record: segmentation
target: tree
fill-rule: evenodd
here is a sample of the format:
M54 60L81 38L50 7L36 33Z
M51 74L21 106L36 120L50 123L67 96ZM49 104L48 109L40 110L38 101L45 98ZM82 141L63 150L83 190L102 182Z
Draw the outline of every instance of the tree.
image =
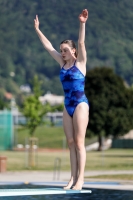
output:
M35 138L33 138L33 136L37 127L43 122L43 117L47 112L51 110L51 108L49 104L42 105L42 104L39 100L39 96L41 96L41 85L40 81L39 81L37 76L34 76L32 83L33 85L33 95L27 97L25 101L24 100L23 109L23 113L27 120L26 127L27 128L29 129L29 133L32 138L30 140L30 150L29 157L30 161L29 162L30 166L34 166L33 151L33 144L35 140Z
M49 104L42 105L42 104L39 100L39 95L40 97L42 93L40 87L41 89L41 83L39 81L37 76L34 76L34 78L32 82L33 86L33 95L28 96L24 102L23 107L23 113L27 120L27 122L26 126L29 130L30 135L33 136L36 128L43 122L43 117L47 112L51 110L51 108Z
M0 110L3 110L5 108L5 104L3 100L0 99Z
M66 38L70 38L76 42L78 38L77 34L79 26L77 18L82 9L89 8L90 14L86 29L86 49L89 62L86 68L91 69L98 64L100 65L113 66L117 74L123 77L129 84L133 84L133 17L132 12L133 4L133 0L118 0L120 1L112 0L94 0L90 1L86 0L81 1L73 0L61 1L63 0L52 0L46 1L26 0L19 1L15 0L10 1L6 0L0 0L0 20L1 18L0 28L0 88L4 88L8 92L10 92L14 95L19 95L19 87L26 83L30 84L29 80L37 73L40 79L45 80L43 84L44 91L50 91L57 94L62 95L63 91L59 82L59 78L58 76L60 68L56 62L51 57L48 52L43 50L43 46L39 41L33 27L33 22L36 12L38 12L40 23L40 27L56 49L59 50L59 43ZM11 72L15 73L14 77L10 76ZM13 21L12 26L8 26L12 20ZM45 9L45 15L43 14Z
M7 109L9 109L9 106L6 100L5 99L4 95L4 91L1 91L0 89L0 110L2 110L6 108Z
M125 134L125 133L133 128L133 114L132 110L133 106L133 91L130 89L125 87L123 79L116 75L114 73L112 69L105 67L98 68L98 67L94 69L87 72L86 81L86 89L85 87L86 94L89 100L90 106L90 119L88 127L90 131L97 135L98 135L99 145L98 151L99 150L101 150L102 146L102 135L107 136L112 135L115 137Z

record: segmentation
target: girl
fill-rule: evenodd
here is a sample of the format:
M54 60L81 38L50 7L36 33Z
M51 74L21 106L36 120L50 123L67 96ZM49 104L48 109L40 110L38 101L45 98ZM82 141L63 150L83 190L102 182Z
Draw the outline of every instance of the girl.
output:
M85 45L85 25L88 18L88 12L85 8L79 16L80 28L79 28L78 51L78 55L77 53L76 46L72 40L65 40L60 43L60 53L55 50L51 43L44 35L39 28L39 24L38 15L34 21L34 26L37 33L44 47L50 54L59 64L61 68L60 73L60 78L64 90L65 98L63 116L63 125L68 145L70 151L71 173L70 181L68 183L64 188L65 189L81 190L84 182L84 171L86 159L86 154L84 142L85 142L85 137L86 129L88 124L89 108L89 104L87 99L84 93L84 86L86 71L86 63L87 59Z

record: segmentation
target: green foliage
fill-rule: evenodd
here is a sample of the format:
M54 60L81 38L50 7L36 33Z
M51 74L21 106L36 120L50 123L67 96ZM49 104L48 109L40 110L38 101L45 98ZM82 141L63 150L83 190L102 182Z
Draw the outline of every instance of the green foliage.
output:
M28 96L24 102L23 109L23 111L22 109L24 115L27 119L27 123L26 126L29 130L31 136L33 136L34 133L36 128L43 122L43 117L49 110L50 112L50 106L49 104L43 105L42 104L39 100L39 96L41 96L41 88L40 90L41 85L39 81L37 76L35 76L32 83L33 85L33 90L34 94L30 96Z
M64 107L64 104L60 104L58 105L54 105L52 109L52 110L56 112L57 111L61 111L59 112L63 111Z
M119 76L115 75L112 69L105 67L101 67L103 68L96 68L87 72L86 81L86 89L85 87L87 97L88 97L90 104L90 116L89 129L95 134L100 136L104 135L106 136L113 135L115 138L116 136L124 134L133 128L133 110L132 112L133 104L133 92L130 88L126 88L123 81Z
M0 110L2 110L6 108L7 109L9 109L9 102L5 100L4 93L6 92L4 90L0 89Z
M84 1L70 0L65 1L59 0L53 0L47 1L25 0L21 1L15 0L10 1L4 0L0 0L0 17L1 21L0 26L0 74L5 80L2 85L7 91L10 91L15 94L18 94L18 90L20 85L28 83L30 84L30 80L37 74L43 82L42 87L45 91L49 90L53 93L59 94L63 94L63 91L59 82L58 74L60 69L58 65L43 48L34 30L33 21L37 13L40 21L40 28L52 43L58 51L60 43L63 39L72 39L77 43L79 25L78 16L82 9L87 8L89 11L89 20L86 25L86 45L88 60L87 69L91 69L95 66L109 66L113 68L116 74L124 78L129 84L133 84L133 11L132 13L133 5L133 0L95 0L91 1L85 0ZM5 83L10 77L16 86L17 87ZM11 78L9 72L15 72L15 76Z
M5 108L5 104L3 100L0 99L0 110L3 110Z

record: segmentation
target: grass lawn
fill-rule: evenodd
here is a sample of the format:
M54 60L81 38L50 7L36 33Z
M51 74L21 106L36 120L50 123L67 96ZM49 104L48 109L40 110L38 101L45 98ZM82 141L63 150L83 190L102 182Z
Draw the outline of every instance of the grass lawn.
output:
M39 148L59 148L63 149L62 148L67 146L64 132L63 127L56 127L46 126L42 125L37 128L35 132L34 137L38 138L39 144ZM30 136L28 130L24 129L20 128L22 127L16 128L15 126L14 133L14 139L15 147L18 144L23 144L25 147L26 141ZM86 138L86 144L89 144L94 142L98 139L95 137L91 139Z
M60 158L61 160L61 170L64 171L70 170L70 166L69 153L65 140L64 132L62 127L39 126L36 130L34 137L37 137L39 141L39 149L40 149L36 155L35 159L36 161L36 165L35 167L31 169L27 167L28 165L28 154L24 151L2 151L1 150L0 155L8 157L7 158L7 171L31 170L48 170L50 171L54 169L54 163L56 158ZM132 170L133 168L133 149L108 149L110 150L100 152L96 151L87 152L86 165L86 166L85 170ZM15 146L15 148L17 144L23 144L25 147L25 142L28 137L29 139L28 130L21 130L17 128L14 135ZM91 139L86 139L86 144L92 143L91 142L91 140L96 141L96 137ZM60 149L60 151L54 150L56 149ZM128 178L128 175L125 175L126 178ZM109 176L106 176L108 180ZM120 178L117 175L116 178ZM47 150L47 149L51 149L52 150ZM121 177L124 176L123 174ZM113 177L112 174L111 177ZM99 177L94 177L97 178Z
M35 132L34 137L38 138L39 144L38 144L40 148L62 148L63 146L63 141L65 137L64 132L62 127L55 127L45 126L43 125L38 127ZM17 130L15 127L15 132L14 136L15 146L17 145L15 144L23 144L25 147L26 141L30 136L28 130L19 128Z
M100 152L94 151L96 152L88 152L87 155L87 160L86 167L87 169L102 170L132 170L133 168L133 149L108 149L110 150Z
M118 149L120 150L115 149L111 149L103 152L87 152L86 166L86 170L132 170L133 168L133 149ZM62 151L64 150L58 151L52 151L44 150L38 152L38 156L36 157L37 163L36 161L37 166L28 170L53 170L54 166L54 163L56 158L60 158L61 160L61 170L70 170L69 151ZM23 170L27 170L27 154L23 151L2 151L4 152L0 152L0 155L3 155L7 157L7 170L10 171Z

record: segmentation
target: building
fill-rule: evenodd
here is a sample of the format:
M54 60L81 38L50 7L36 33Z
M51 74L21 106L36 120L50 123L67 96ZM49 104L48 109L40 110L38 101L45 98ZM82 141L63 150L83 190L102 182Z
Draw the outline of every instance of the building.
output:
M40 102L44 105L44 104L48 103L52 106L62 104L64 103L64 96L55 95L50 93L45 94L44 96L40 96L39 98Z
M27 85L22 85L20 86L20 90L21 92L30 93L31 91L31 90L30 86L26 84Z
M63 112L53 112L55 113L48 112L45 117L46 120L51 122L53 125L58 126L62 126L63 124Z

